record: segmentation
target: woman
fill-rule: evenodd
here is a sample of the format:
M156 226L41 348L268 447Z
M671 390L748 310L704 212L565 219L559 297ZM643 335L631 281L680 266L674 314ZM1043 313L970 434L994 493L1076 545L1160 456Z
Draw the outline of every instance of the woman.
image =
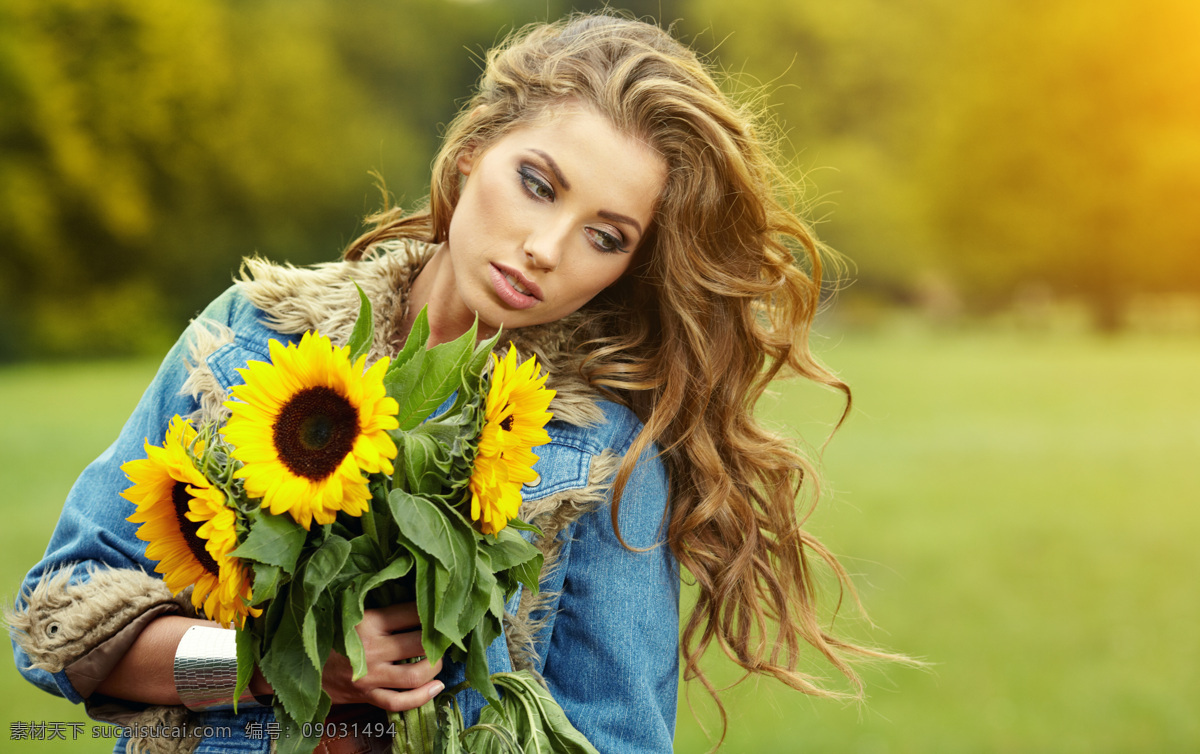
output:
M849 393L809 352L806 338L818 301L821 261L818 243L777 194L785 186L748 114L731 104L693 53L655 26L601 14L535 27L490 53L481 87L451 126L436 161L429 205L412 215L392 209L374 217L375 227L349 247L344 262L301 271L251 260L243 280L204 311L173 350L116 444L84 473L72 492L45 558L26 578L24 610L15 616L18 664L32 681L111 720L149 719L178 720L183 713L170 666L187 628L201 623L154 578L118 492L129 484L118 467L161 439L173 414L219 417L237 366L266 356L266 343L316 329L344 342L357 309L354 278L372 299L376 316L375 358L400 348L420 307L429 304L432 343L454 339L478 316L485 335L503 327L522 354L537 353L556 391L550 445L539 448L538 482L525 488L522 516L543 528L542 592L511 605L505 640L488 649L493 672L513 665L539 672L574 724L603 752L671 750L678 669L678 565L686 567L699 586L699 600L683 631L685 675L710 687L697 662L714 639L747 671L767 673L806 693L827 693L796 668L803 639L857 684L844 656L871 653L829 637L818 625L810 558L822 558L846 585L838 562L799 524L794 503L810 464L755 421L751 411L769 382L785 369ZM367 676L352 682L346 660L335 655L325 668L325 687L335 702L399 710L419 706L462 673L423 661L395 664L421 655L414 608L401 605L369 612L360 629L370 664ZM232 729L203 741L204 750L246 744L246 722L270 722L268 711L196 711L188 720ZM770 623L778 626L776 646L761 641ZM480 701L462 697L471 719ZM251 688L270 693L258 676Z

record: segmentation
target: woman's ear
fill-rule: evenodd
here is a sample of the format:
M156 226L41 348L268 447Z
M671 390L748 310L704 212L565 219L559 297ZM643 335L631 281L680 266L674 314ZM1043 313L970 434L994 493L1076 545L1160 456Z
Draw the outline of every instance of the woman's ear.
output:
M462 176L469 176L473 168L476 157L477 149L475 144L470 144L464 148L457 158L456 163L458 170Z
M469 175L473 167L478 151L478 141L471 141L465 147L456 160L457 167L461 175L465 177ZM474 120L480 116L486 109L486 105L480 104L473 109L468 116L468 120Z

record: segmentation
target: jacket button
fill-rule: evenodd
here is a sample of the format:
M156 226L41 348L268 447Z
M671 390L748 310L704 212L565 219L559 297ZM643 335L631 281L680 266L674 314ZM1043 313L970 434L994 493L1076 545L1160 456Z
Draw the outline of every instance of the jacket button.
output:
M539 474L537 476L535 471L535 478L529 482L525 483L525 487L535 487L539 486L542 480Z

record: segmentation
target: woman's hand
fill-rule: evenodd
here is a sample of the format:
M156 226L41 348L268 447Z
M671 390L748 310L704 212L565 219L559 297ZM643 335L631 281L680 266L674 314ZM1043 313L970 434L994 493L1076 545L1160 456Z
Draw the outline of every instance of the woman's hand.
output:
M331 653L323 671L323 687L335 704L354 703L367 703L391 712L398 712L418 707L443 690L444 684L434 679L443 666L440 659L435 665L423 658L414 664L398 662L423 655L416 603L406 603L378 609L367 609L357 629L365 651L367 673L357 680L352 680L352 667L347 658L335 652Z

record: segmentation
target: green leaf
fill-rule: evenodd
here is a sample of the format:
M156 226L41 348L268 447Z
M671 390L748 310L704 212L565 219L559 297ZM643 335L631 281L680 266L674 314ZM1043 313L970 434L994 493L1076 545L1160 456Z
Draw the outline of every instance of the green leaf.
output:
M323 669L332 648L336 631L335 621L336 595L331 592L324 592L303 616L301 632L305 650L315 667Z
M394 519L398 525L401 538L433 558L450 572L457 572L467 564L458 562L454 542L455 534L443 509L427 499L412 495L402 490L393 490L389 495L388 502Z
M451 514L446 517L451 525L451 541L458 566L451 570L438 569L435 575L435 586L440 597L435 618L436 628L451 639L456 644L465 649L461 639L474 625L478 617L482 616L482 611L462 628L462 614L472 612L470 597L475 586L478 567L471 567L477 564L475 534L458 515Z
M478 395L481 391L481 384L482 374L489 357L500 337L502 330L498 330L492 337L478 343L475 347L469 359L464 365L460 375L460 387L457 399L451 411L456 411L473 396Z
M473 587L466 603L457 617L457 630L460 636L464 635L477 625L492 604L493 595L499 593L499 586L496 579L487 563L485 557L479 557L476 562L476 572Z
M248 628L237 628L235 636L237 659L237 676L234 694L234 712L237 712L237 701L242 695L248 686L258 661L258 637Z
M502 686L507 694L520 695L540 717L539 727L548 737L551 748L557 754L599 754L589 741L570 722L565 713L549 692L526 671L519 671L512 673L496 674L495 681Z
M488 701L491 706L499 708L500 702L499 695L490 678L486 655L487 646L500 635L498 621L486 620L472 631L465 666L465 675L468 682Z
M252 599L255 606L260 605L272 599L276 594L281 584L281 567L254 562L252 563L253 575Z
M313 665L317 667L323 667L323 661L318 644L319 640L314 606L314 610L307 610L302 613L301 620L301 636L304 649Z
M544 557L543 553L537 552L533 559L521 563L508 570L515 576L517 580L534 594L538 593L540 585L540 578Z
M254 620L255 631L261 637L272 637L277 631L287 611L287 599L281 598L273 599L266 603L263 615ZM267 645L265 641L261 644L265 651Z
M387 565L374 574L369 576L363 591L363 597L373 589L387 582L404 576L413 568L414 558L410 553L401 551L397 553Z
M328 586L337 579L350 554L351 546L348 541L336 535L329 535L325 541L301 567L302 575L299 593L294 585L289 593L290 609L300 617L303 646L314 666L321 668L332 645L334 630L332 615L335 596L327 591Z
M385 374L383 381L387 396L397 401L398 405L403 405L405 401L417 388L423 372L428 352L423 346L410 355L401 363L399 356ZM401 353L408 351L408 345L415 342L411 333L409 339Z
M494 572L499 572L529 561L541 553L536 547L511 529L511 525L503 529L497 534L495 539L483 538L480 545L480 549L488 554Z
M434 620L436 599L432 569L438 567L436 562L421 552L414 552L416 571L416 579L415 600L421 621L422 643L426 655L432 664L438 661L452 643L450 639L436 629Z
M404 345L401 350L392 361L388 369L389 373L404 366L413 358L419 354L424 354L430 334L430 328L428 322L428 307L426 306L421 309L416 318Z
M401 551L385 566L374 573L364 573L354 578L341 592L340 604L341 631L343 654L350 660L354 681L366 674L365 655L361 639L356 630L357 625L361 623L365 610L365 602L371 590L389 581L400 578L409 572L413 566L413 556L405 551Z
M490 355L500 339L503 332L502 327L491 337L477 343L470 359L466 366L465 376L477 379L481 376ZM466 387L473 387L471 384Z
M398 478L395 487L431 498L458 497L454 492L465 487L470 477L475 443L479 434L478 424L473 407L468 406L458 413L447 413L427 421L408 431L392 430L391 435L397 444L402 462L397 463L397 477L403 472L404 485Z
M260 662L260 667L268 683L273 687L277 699L294 719L308 721L315 715L321 695L321 672L305 649L301 634L303 617L293 606L288 606L277 628L270 637L269 645ZM296 583L289 593L298 597L299 588Z
M273 741L275 754L311 754L320 742L320 736L314 735L304 736L303 723L315 724L324 721L329 714L332 705L329 695L322 690L313 714L309 717L298 719L292 716L287 709L277 702L275 706L276 721L280 724L280 735ZM309 727L310 734L315 732L314 727Z
M476 754L505 751L501 740L506 741L511 737L520 751L527 754L531 752L562 754L599 754L586 738L569 722L565 714L549 693L526 670L513 673L498 673L491 676L493 683L505 692L500 706L490 706L481 711L478 725L467 730L466 747ZM492 739L480 734L487 732Z
M336 535L330 535L322 545L312 555L304 566L302 581L305 606L316 604L317 596L328 587L340 573L352 550L350 542Z
M514 731L519 741L523 744L526 754L550 754L551 749L549 739L543 728L543 719L536 705L525 695L506 689L505 699L507 703L506 708L510 710L510 717L515 722Z
M517 518L514 518L509 521L506 530L510 528L516 530L530 532L540 537L543 533L541 529L534 525Z
M499 589L491 590L489 606L489 613L498 621L502 621L505 614L505 596Z
M406 433L410 436L416 436L427 437L436 442L450 448L463 432L463 423L460 416L445 416L425 422Z
M356 574L368 574L376 571L380 567L382 555L377 544L372 537L364 534L349 540L351 549L349 554L347 568L352 567ZM371 515L371 510L363 515Z
M400 406L397 418L400 430L410 430L422 422L459 387L463 367L470 359L474 348L477 325L477 320L468 331L454 341L440 344L428 350L412 388L402 395L394 394L389 386L388 394L397 400ZM414 359L400 371L407 371Z
M466 730L472 754L523 754L523 749L511 732L501 725L489 723L479 723Z
M364 612L364 585L368 576L364 574L355 579L340 594L341 619L342 653L351 663L353 681L361 678L366 673L365 653L361 638L355 629L362 620Z
M549 749L548 740L541 728L541 716L517 688L516 693L509 689L507 674L497 673L490 677L495 684L506 690L499 706L490 706L481 711L479 724L501 728L509 732L524 752L545 752Z
M373 344L374 334L374 324L371 303L357 282L353 282L360 298L360 306L359 313L352 332L347 344L350 350L350 358L352 363L369 352Z
M463 754L461 739L463 731L463 721L461 712L453 696L445 693L435 699L437 714L437 736L435 740L434 754Z
M274 515L261 508L253 508L247 513L249 532L245 541L232 551L231 555L246 560L277 566L290 576L294 574L296 563L301 553L308 532L293 520L290 515Z
M448 449L435 438L424 433L415 432L403 434L401 451L404 455L404 473L407 484L405 490L414 495L428 495L437 493L443 486L444 472L439 475L439 461L443 461L444 465L448 467Z
M394 490L389 497L389 502L400 531L400 538L434 560L430 573L433 583L425 582L418 559L418 590L428 588L437 596L436 602L427 599L428 610L420 613L424 632L428 630L431 640L436 633L435 645L443 648L441 638L462 647L463 632L459 631L458 615L466 605L474 583L476 551L475 535L459 515L424 498L411 495L401 490ZM442 656L438 651L431 659Z

